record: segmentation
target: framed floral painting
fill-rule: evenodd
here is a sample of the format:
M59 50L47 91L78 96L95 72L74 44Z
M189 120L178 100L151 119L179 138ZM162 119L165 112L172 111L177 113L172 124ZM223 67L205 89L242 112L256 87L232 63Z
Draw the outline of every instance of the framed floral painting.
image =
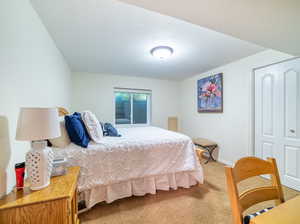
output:
M223 112L223 73L218 74L203 78L197 81L197 93L198 107L198 111L199 113L204 112Z

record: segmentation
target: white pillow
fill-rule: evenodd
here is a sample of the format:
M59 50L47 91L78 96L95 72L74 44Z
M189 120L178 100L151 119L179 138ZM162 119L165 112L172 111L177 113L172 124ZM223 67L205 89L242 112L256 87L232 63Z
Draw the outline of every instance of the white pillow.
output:
M85 112L82 112L81 116L87 130L91 139L97 143L100 143L103 137L103 133L102 128L97 118L92 112L88 111L83 111Z
M66 130L64 121L62 121L60 122L61 136L53 139L49 139L49 140L53 147L60 148L64 148L70 144L71 143L70 139Z

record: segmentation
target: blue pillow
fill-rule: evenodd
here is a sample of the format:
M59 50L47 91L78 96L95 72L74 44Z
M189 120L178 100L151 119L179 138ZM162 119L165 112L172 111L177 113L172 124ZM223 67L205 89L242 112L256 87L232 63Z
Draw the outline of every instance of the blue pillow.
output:
M105 136L105 132L104 125L102 122L99 122L101 126L103 134L103 136Z
M65 123L66 129L71 141L72 142L82 147L87 148L90 138L82 120L81 117L80 113L75 112L73 115L65 116Z
M117 129L113 127L113 125L109 123L105 123L104 126L104 130L105 136L108 136L121 137L120 133L119 135Z

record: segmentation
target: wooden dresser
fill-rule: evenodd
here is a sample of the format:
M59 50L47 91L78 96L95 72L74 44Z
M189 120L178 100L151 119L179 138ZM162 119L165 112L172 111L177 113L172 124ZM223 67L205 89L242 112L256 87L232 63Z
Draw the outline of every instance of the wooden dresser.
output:
M80 222L77 216L78 211L77 206L77 181L80 169L79 167L70 167L66 175L51 178L51 182L49 186L39 191L32 191L27 187L20 191L16 192L12 192L0 200L0 223L11 224L77 224Z

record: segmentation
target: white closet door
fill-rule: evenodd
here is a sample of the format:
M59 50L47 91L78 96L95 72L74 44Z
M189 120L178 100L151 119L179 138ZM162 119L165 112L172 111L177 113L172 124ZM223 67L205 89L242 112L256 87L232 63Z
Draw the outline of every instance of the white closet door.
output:
M295 189L300 190L300 59L295 59L266 67L255 71L255 156L265 159L268 157L272 157L276 158L281 176L282 183L285 185Z

